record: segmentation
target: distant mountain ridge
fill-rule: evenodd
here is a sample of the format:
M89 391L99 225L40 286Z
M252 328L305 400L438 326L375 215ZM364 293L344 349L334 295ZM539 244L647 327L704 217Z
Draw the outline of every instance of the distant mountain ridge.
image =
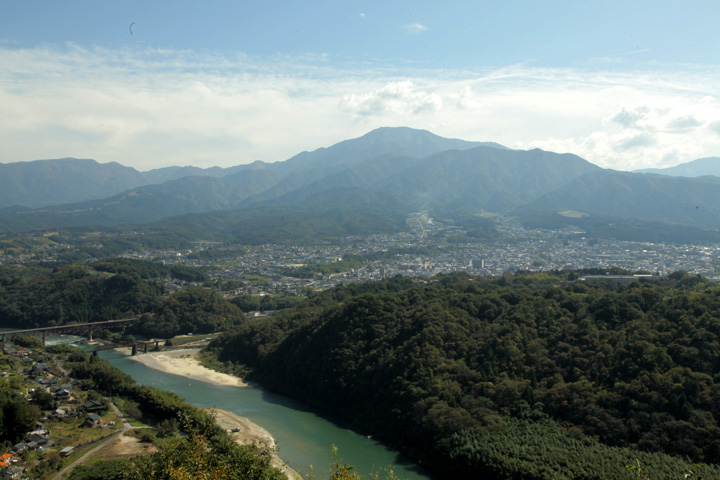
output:
M97 160L69 158L0 164L0 208L15 206L34 208L74 203L107 198L141 186L159 184L192 176L220 178L240 172L251 170L268 170L286 173L319 169L319 175L324 176L329 168L340 168L361 163L373 158L385 156L407 156L420 158L440 151L454 149L462 150L482 146L505 149L502 145L491 142L471 142L440 137L424 130L415 130L404 127L391 128L383 127L358 138L341 142L333 146L299 154L283 162L269 163L258 161L253 163L224 168L220 167L201 168L192 166L173 166L159 168L143 172L114 162L100 164ZM296 180L290 188L299 186Z
M106 198L143 185L159 184L189 176L199 176L222 177L243 170L246 166L225 168L215 167L204 169L196 167L166 167L143 172L114 162L100 163L91 159L62 158L53 160L41 160L0 164L0 208L16 205L26 207L34 208Z
M706 157L671 167L663 168L653 168L637 170L634 173L650 173L673 176L695 177L711 175L720 177L720 157Z
M299 169L322 168L354 165L385 156L422 158L445 150L465 150L479 146L503 149L507 148L494 142L473 142L462 140L444 138L425 130L421 130L404 127L380 127L360 137L340 142L330 147L317 149L311 152L303 152L283 162L272 164L274 168L279 168L285 171L291 171Z
M0 210L0 232L7 233L65 227L151 224L176 229L186 222L185 237L202 236L214 232L236 232L243 229L274 229L282 238L293 239L290 225L303 230L306 239L319 230L305 229L298 219L307 217L323 232L391 231L401 226L407 213L425 211L441 219L470 218L480 213L516 217L532 227L553 228L570 225L611 235L619 231L634 238L659 237L720 239L720 177L684 178L605 170L575 155L533 150L512 150L493 143L445 139L424 130L385 127L329 147L301 153L284 162L270 164L261 162L228 168L170 167L143 173L119 165L67 159L53 164L39 162L32 167L43 167L42 181L62 192L70 184L57 173L67 168L77 184L88 184L85 193L137 184L116 194L97 199L36 208L8 207ZM365 211L363 221L347 223L353 212ZM262 240L260 231L249 236L247 231L235 238ZM324 214L345 226L323 221ZM208 216L213 211L211 224L196 215ZM85 172L76 171L78 165L84 165ZM20 187L26 181L16 175ZM277 222L285 223L289 228L278 227Z
M695 226L720 226L720 178L676 178L664 176L638 174L606 170L600 170L579 177L567 185L544 195L529 204L528 208L543 211L556 211L573 210L585 213L627 219L634 218L649 221L663 221Z
M0 207L15 205L27 207L36 207L69 203L104 197L147 183L142 174L133 168L114 163L100 164L94 160L86 159L63 158L63 159L0 164Z

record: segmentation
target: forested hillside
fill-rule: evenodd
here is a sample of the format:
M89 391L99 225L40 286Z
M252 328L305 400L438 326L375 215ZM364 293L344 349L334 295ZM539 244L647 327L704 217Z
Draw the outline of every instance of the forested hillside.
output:
M558 275L520 274L492 280L455 275L438 278L429 285L415 285L407 279L333 289L265 322L249 324L212 342L210 348L220 361L239 363L254 380L333 412L373 434L393 442L444 478L590 478L597 479L630 478L626 465L642 462L651 478L682 478L693 462L720 463L720 382L716 384L720 362L720 287L684 274L621 286L611 279L589 284L570 280L576 273ZM696 472L710 478L720 477L717 467L700 466Z
M199 288L192 288L169 294L158 280L168 278L198 280L204 277L197 269L121 259L99 261L92 267L73 265L60 266L53 269L0 267L0 328L12 328L23 329L102 321L142 315L139 321L125 329L126 333L141 334L150 337L170 338L181 333L210 333L228 330L248 320L240 309L213 292Z

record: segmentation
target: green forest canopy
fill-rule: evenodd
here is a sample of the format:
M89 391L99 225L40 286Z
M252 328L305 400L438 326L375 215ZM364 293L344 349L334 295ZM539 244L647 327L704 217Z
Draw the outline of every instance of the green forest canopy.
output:
M114 260L100 262L95 269L77 265L59 266L53 269L32 268L28 269L0 268L0 327L23 329L118 319L142 315L139 321L126 329L127 333L166 338L185 333L213 333L230 329L248 320L240 309L217 294L202 288L191 288L173 293L168 293L163 285L153 279L179 273L174 269L146 262ZM189 274L180 270L180 275Z
M220 361L240 364L258 381L277 390L329 410L398 445L445 478L628 478L624 466L639 458L653 466L658 478L681 478L689 462L720 463L720 368L720 286L679 272L666 279L620 285L615 281L569 282L570 274L520 274L495 280L455 275L439 277L429 285L415 285L407 279L337 288L309 299L306 303L264 322L248 323L212 342L210 347ZM710 478L720 477L717 467L705 467Z

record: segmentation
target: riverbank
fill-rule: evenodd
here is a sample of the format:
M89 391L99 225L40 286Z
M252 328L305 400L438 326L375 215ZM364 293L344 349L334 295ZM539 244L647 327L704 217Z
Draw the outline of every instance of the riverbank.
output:
M231 375L215 371L201 365L197 357L200 348L145 353L127 357L151 369L200 381L220 386L226 386L247 387L248 385L239 378ZM235 414L226 410L214 408L204 410L213 412L216 416L216 421L219 426L229 432L231 436L237 443L246 444L253 443L266 445L274 450L276 446L276 441L268 431L244 417ZM301 476L287 465L277 454L273 454L271 464L282 471L290 480L302 480ZM125 354L131 353L128 348L116 349Z
M311 408L290 399L253 386L246 388L235 388L192 381L180 375L173 375L151 369L132 359L127 353L119 354L114 351L103 351L99 355L131 376L140 384L150 385L177 394L191 404L201 408L216 408L226 410L240 416L247 416L271 432L277 442L280 457L291 466L302 473L312 469L318 478L329 477L329 465L332 461L332 445L337 446L339 457L343 462L354 466L356 472L376 472L384 466L392 466L397 477L406 480L431 480L430 476L421 471L398 453L375 440L349 430L345 425L341 426L332 423ZM188 355L187 351L179 355ZM140 359L146 354L139 354Z
M263 444L275 450L276 446L275 440L269 432L251 421L246 417L240 416L228 411L214 408L205 410L212 412L216 415L216 422L220 427L229 431L231 436L237 443L244 444ZM301 475L291 468L273 452L271 463L274 467L279 469L286 475L289 480L302 480Z
M194 380L221 386L228 386L247 387L247 384L237 377L210 369L202 365L197 358L199 348L144 353L128 357L131 359L152 369L167 373L186 377ZM129 348L116 349L125 354L129 354Z

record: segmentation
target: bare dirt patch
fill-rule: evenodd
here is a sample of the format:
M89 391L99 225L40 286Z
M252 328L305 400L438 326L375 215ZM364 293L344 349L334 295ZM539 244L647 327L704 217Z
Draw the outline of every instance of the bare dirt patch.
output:
M110 443L111 444L102 447L93 457L105 460L125 458L131 458L140 455L150 455L156 452L157 448L150 443L141 442L136 438L132 436L122 436Z

